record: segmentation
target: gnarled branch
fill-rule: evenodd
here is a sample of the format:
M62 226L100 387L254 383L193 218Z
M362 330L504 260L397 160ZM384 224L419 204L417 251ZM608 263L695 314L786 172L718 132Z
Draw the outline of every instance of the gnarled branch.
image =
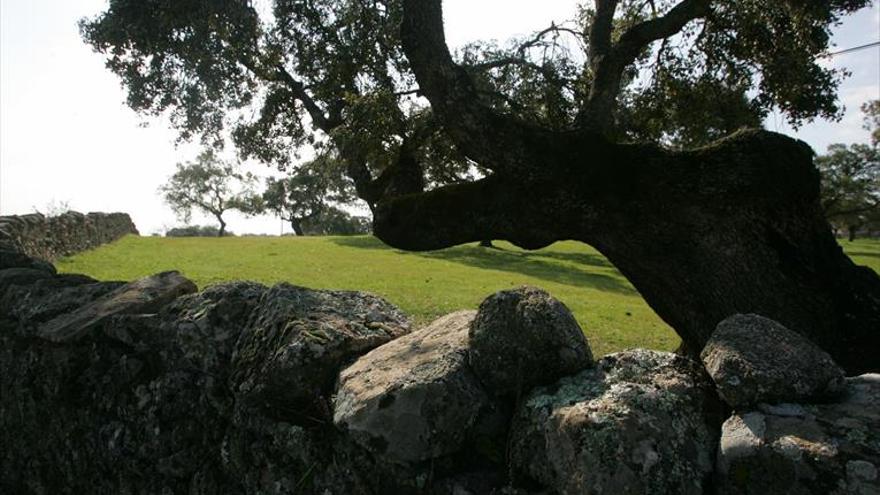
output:
M454 62L446 44L443 23L441 0L404 0L404 14L401 29L402 44L423 93L431 103L432 109L463 153L486 168L497 171L521 171L535 168L535 164L523 159L529 155L522 144L529 139L534 140L535 130L510 116L501 115L485 104L465 69Z
M533 213L542 199L533 196L528 187L509 182L498 176L491 176L480 181L445 186L428 192L398 196L384 201L375 211L373 229L376 236L389 245L403 249L421 251L438 249L488 239L503 239L528 249L537 249L546 246L559 239L560 231L550 218L544 218Z
M600 0L597 4L597 13L591 32L591 64L593 71L593 78L591 90L587 103L578 114L577 122L582 126L605 130L613 125L613 111L620 92L623 73L630 64L634 63L641 51L655 41L672 36L681 30L687 23L705 16L710 12L711 0L683 0L662 16L636 24L623 33L616 43L611 44L610 39L614 0Z

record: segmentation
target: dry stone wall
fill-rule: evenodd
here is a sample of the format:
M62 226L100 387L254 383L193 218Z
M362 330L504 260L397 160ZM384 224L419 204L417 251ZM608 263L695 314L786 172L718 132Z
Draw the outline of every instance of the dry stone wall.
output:
M71 211L54 217L47 217L41 214L32 214L16 216L0 216L0 249L21 252L29 256L49 261L99 246L114 241L128 234L139 234L129 215L124 213L106 213L92 212L87 214Z
M666 352L634 349L593 359L587 341L563 304L537 288L521 288L494 294L476 310L449 314L422 328L412 328L409 318L390 303L369 294L237 281L201 290L177 272L165 272L133 282L101 282L82 275L57 274L51 265L24 256L0 258L0 494L164 494L419 495L798 494L877 495L880 491L880 374L843 378L836 365L801 336L757 315L736 315L719 324L700 361ZM498 374L498 366L521 369L521 373Z

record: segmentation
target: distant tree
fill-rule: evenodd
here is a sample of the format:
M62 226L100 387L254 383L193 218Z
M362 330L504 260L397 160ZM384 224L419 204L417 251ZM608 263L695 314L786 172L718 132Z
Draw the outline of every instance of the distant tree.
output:
M302 228L305 235L354 235L369 234L371 230L371 222L368 217L352 215L345 211L335 207L330 206L322 210L317 214L302 223Z
M280 179L269 178L265 189L261 196L252 198L250 202L252 214L270 211L283 220L289 223L295 234L300 236L309 233L331 233L327 230L340 229L347 231L334 233L349 233L350 227L340 227L352 221L350 215L344 220L345 212L336 207L350 203L355 199L349 185L344 181L340 180L341 176L328 173L333 168L327 163L333 159L322 156L295 169L289 176ZM320 226L321 222L329 222L327 227Z
M322 198L319 191L320 187L315 177L303 174L297 174L282 179L268 178L265 190L262 195L262 206L273 213L284 221L288 222L294 232L298 236L304 235L302 224L318 214L324 206Z
M853 144L848 146L843 144L831 144L824 155L817 157L815 162L821 174L821 201L827 218L836 230L846 229L850 240L854 240L859 230L880 224L880 99L866 102L861 108L865 114L865 128L872 132L871 137L872 144Z
M880 146L880 99L876 99L867 102L862 105L861 109L864 114L864 129L871 131L871 142L873 146Z
M165 232L165 237L219 237L219 230L216 226L208 225L201 226L197 225L190 225L186 226L176 227L170 229ZM234 236L235 234L229 231L225 231L223 235L226 236Z
M69 200L57 200L53 198L51 201L46 204L42 211L34 206L32 208L34 212L44 215L46 217L56 217L71 211L70 202Z
M875 146L860 144L847 145L833 144L828 147L827 153L816 158L815 162L822 175L822 204L828 219L837 229L844 228L848 231L850 240L854 239L859 230L878 220L880 215L880 150Z
M189 223L193 209L215 217L219 224L218 237L226 235L226 222L223 217L224 213L231 210L251 211L250 203L253 195L252 190L255 179L253 175L240 173L236 167L219 159L212 150L207 150L198 155L195 161L177 164L177 170L159 190L165 200L182 222Z

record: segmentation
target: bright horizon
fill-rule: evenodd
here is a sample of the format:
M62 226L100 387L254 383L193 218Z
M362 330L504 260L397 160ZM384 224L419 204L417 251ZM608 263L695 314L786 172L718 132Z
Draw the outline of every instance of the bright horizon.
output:
M80 211L122 211L130 214L143 236L180 224L155 191L173 172L176 163L193 159L200 149L197 145L173 146L176 135L162 119L142 119L124 104L125 94L117 78L104 67L104 59L79 39L76 23L81 17L92 17L104 9L104 0L0 0L0 215L31 213L53 203L68 201L71 208ZM447 38L452 47L477 39L501 39L526 34L573 16L575 1L559 0L539 5L535 2L502 0L448 0L444 2ZM771 115L765 123L766 128L802 139L821 154L830 143L868 142L868 132L862 129L861 103L880 96L880 46L833 57L828 63L849 69L853 75L842 84L839 96L847 111L840 122L816 121L795 132L777 115ZM880 4L873 2L871 6L849 17L835 31L833 42L837 50L860 46L880 40ZM229 229L236 233L280 233L280 221L269 216L247 219L233 212L229 216ZM247 169L264 177L274 170L264 165L248 164ZM213 224L209 218L194 215L193 224Z

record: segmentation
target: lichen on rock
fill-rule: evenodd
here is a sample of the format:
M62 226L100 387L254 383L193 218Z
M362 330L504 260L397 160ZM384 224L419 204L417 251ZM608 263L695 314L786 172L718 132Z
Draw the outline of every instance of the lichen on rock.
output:
M467 364L468 330L475 315L474 311L460 311L440 318L424 328L374 349L341 372L333 403L335 424L378 457L401 464L414 463L453 453L461 447L481 411L489 406L488 398Z
M717 409L709 380L696 362L674 354L643 350L631 350L607 356L597 362L597 367L563 379L551 386L537 388L524 401L513 423L511 437L511 462L514 469L562 494L650 493L655 494L700 494L711 475L716 438L712 427Z
M329 398L337 374L343 365L374 348L409 332L410 320L398 309L381 298L362 292L313 290L280 283L267 291L260 300L237 345L232 364L231 387L239 400L281 410L323 399Z
M782 493L858 495L880 493L880 477L876 476L880 462L880 375L869 374L845 379L847 390L843 399L836 403L771 405L761 404L755 409L734 414L723 424L716 471L719 494L768 494Z
M591 366L593 361L590 347L579 325L567 307L544 291L533 287L521 287L516 289L497 292L482 302L470 330L470 342L469 363L486 388L496 395L516 395L527 391L538 385L549 384L564 376L571 375Z
M763 402L790 402L826 400L840 394L844 388L844 372L829 355L805 338L775 321L753 314L738 314L730 317L719 323L701 353L701 359L717 387L718 393L731 407L740 408Z

